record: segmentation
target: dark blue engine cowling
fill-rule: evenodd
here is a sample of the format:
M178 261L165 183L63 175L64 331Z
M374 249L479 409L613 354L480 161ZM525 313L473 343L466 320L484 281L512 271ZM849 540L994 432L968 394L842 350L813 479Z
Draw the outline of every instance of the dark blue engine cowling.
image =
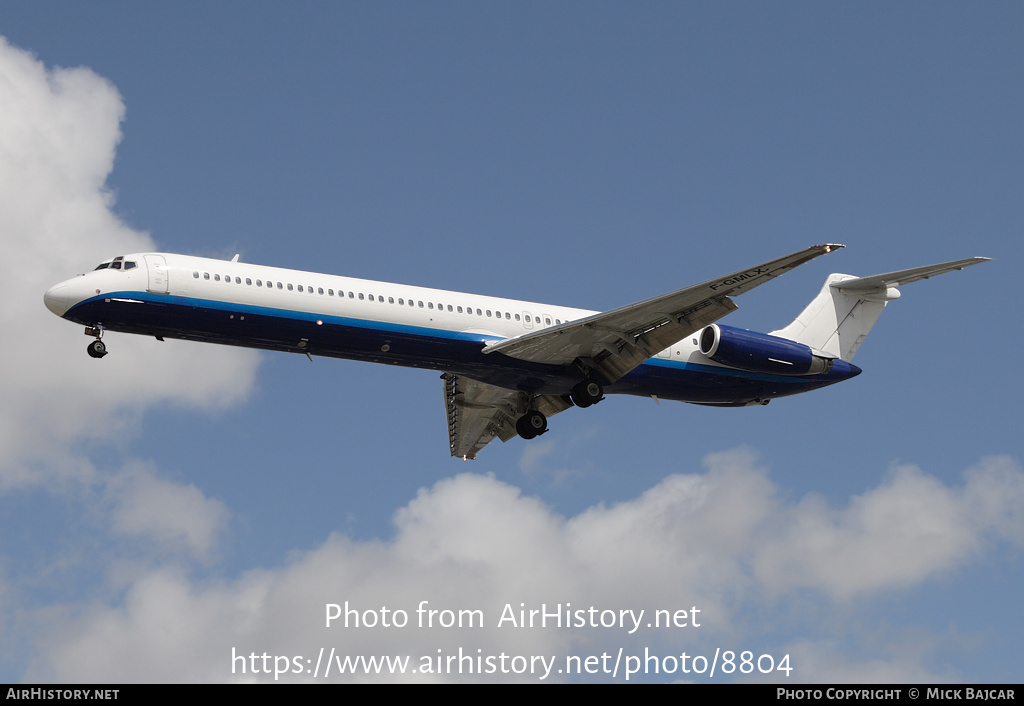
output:
M701 332L699 341L701 353L713 361L732 367L751 372L796 376L827 374L832 369L832 359L814 355L808 346L791 340L737 328L713 324L708 326Z

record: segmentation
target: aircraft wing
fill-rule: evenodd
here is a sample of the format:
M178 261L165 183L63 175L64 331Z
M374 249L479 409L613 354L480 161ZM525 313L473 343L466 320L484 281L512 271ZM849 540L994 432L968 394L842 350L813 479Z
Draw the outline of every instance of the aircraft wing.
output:
M533 362L560 365L571 365L576 359L601 373L608 383L615 382L644 361L737 308L730 297L746 292L810 260L844 246L836 244L818 245L699 284L614 310L487 345L483 353L498 353Z
M518 435L515 427L516 419L531 408L531 397L526 393L483 383L446 372L442 377L444 384L444 394L451 452L453 456L473 460L477 453L496 437L504 442ZM571 403L559 397L543 395L532 399L533 407L548 417L570 407Z

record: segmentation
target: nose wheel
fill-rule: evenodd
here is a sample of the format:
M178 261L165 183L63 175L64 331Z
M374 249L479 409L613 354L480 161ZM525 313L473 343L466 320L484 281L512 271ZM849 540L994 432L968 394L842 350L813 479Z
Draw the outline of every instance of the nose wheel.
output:
M98 323L91 326L86 326L85 331L86 335L95 337L95 340L90 343L87 348L87 352L90 357L98 359L103 357L108 353L105 344L101 341L104 330L103 324Z

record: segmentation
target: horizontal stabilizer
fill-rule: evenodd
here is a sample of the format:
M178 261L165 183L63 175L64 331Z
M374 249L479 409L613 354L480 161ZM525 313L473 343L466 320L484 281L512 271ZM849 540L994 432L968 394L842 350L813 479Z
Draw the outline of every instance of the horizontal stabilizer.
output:
M848 291L858 291L879 290L883 288L896 287L923 279L927 279L933 276L957 270L961 270L969 266L990 260L984 256L965 259L871 276L847 279L831 283L832 287Z

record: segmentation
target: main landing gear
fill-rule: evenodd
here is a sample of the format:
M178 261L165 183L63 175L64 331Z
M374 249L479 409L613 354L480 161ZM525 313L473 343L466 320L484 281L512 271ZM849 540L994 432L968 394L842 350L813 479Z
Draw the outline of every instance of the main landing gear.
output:
M90 357L97 359L104 357L107 353L106 347L102 340L103 330L102 324L93 326L86 327L85 332L86 335L94 336L96 339L87 346L87 352Z
M516 421L516 429L518 434L525 439L531 439L544 433L547 431L547 420L544 414L535 410L530 410Z
M569 398L574 405L581 408L592 406L603 399L603 386L593 378L588 377L574 386L570 391ZM547 417L538 410L530 410L516 421L516 431L523 439L533 439L547 431ZM557 407L555 411L566 407Z
M592 378L587 378L574 386L570 392L570 398L577 407L585 408L597 403L603 399L603 389L602 385Z

